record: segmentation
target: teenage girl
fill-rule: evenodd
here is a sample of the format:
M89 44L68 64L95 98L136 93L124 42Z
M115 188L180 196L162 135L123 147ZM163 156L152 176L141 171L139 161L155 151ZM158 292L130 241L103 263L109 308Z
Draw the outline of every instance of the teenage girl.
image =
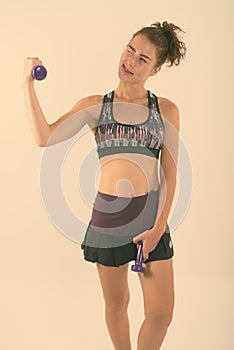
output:
M173 262L174 249L167 221L174 196L176 183L179 123L179 111L177 106L167 98L159 97L144 87L147 79L157 74L165 62L170 66L179 64L186 54L186 47L177 34L183 30L176 25L166 22L157 22L136 32L121 55L118 68L119 83L115 89L104 96L100 95L89 96L80 100L65 114L49 125L46 119L37 98L31 73L34 66L44 64L39 58L26 58L23 80L27 113L36 144L41 147L60 142L79 132L86 123L95 136L100 164L101 173L99 186L93 206L92 214L82 245L85 260L96 264L105 303L105 320L115 350L131 350L130 329L127 309L130 297L128 282L128 272L129 262L136 259L138 241L143 240L143 256L145 272L138 275L142 289L144 302L144 319L139 332L137 342L137 350L159 350L172 320L174 303ZM71 128L66 128L56 136L52 137L60 125L79 112L80 116ZM95 112L90 112L95 105Z

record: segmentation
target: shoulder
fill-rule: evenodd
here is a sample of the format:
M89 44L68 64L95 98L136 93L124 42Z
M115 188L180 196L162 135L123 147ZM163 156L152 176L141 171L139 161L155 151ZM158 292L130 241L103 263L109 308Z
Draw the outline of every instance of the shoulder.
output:
M92 96L88 96L81 99L77 102L76 102L72 108L75 112L76 109L80 110L81 108L83 109L98 105L102 104L104 96L105 95L90 95Z
M179 114L180 114L178 106L173 102L167 98L163 97L158 97L158 101L160 112L163 118L172 124L178 129L179 129Z
M92 95L83 98L79 100L79 101L75 103L71 110L73 114L74 113L81 111L83 112L87 119L86 119L88 124L91 129L96 127L97 123L101 110L104 97L104 95Z

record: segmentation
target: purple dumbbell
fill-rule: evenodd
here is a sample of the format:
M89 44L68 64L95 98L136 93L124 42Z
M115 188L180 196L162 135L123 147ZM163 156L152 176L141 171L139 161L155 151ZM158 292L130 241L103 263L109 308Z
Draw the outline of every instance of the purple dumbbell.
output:
M145 270L146 269L142 266L143 256L142 250L143 242L141 239L140 241L138 241L139 246L137 254L136 261L135 265L133 265L131 266L131 270L137 272L144 272Z
M32 73L33 78L37 80L41 80L45 79L47 75L47 71L45 67L41 65L38 65L33 68Z

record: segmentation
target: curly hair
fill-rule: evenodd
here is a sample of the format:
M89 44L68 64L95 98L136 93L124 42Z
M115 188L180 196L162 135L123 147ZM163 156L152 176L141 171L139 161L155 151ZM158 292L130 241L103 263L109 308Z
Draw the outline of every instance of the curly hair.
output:
M154 23L147 27L144 27L136 32L133 36L132 39L138 35L143 35L148 38L148 40L156 46L157 57L156 58L157 60L156 67L162 66L165 62L168 63L168 68L174 65L178 66L181 60L185 58L187 50L184 42L180 40L177 32L185 32L181 28L172 23L168 23L166 20L162 24L159 22Z

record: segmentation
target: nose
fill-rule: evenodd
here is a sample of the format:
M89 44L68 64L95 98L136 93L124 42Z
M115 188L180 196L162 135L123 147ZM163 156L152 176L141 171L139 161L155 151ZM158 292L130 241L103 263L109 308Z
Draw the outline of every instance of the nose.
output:
M128 64L130 67L134 67L136 63L136 58L133 54L131 57L128 57Z

